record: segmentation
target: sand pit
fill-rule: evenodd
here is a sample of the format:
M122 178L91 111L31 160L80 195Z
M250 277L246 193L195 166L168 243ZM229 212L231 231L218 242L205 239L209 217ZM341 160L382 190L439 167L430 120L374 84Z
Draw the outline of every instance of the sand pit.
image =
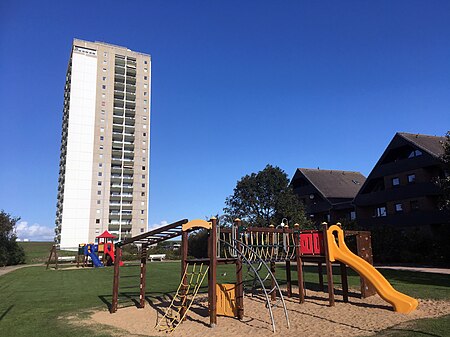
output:
M269 315L262 297L246 296L244 301L245 311L245 318L241 321L226 317L218 317L218 325L212 329L208 326L209 320L207 306L207 297L203 295L197 299L188 315L187 319L170 336L198 336L205 335L209 337L222 336L281 336L285 337L305 335L312 336L356 336L369 335L404 322L421 318L435 317L450 314L450 302L427 300L419 300L419 306L417 310L407 315L395 313L389 305L378 296L362 299L355 297L350 297L350 303L343 303L338 296L335 307L328 307L327 295L322 292L308 291L306 303L299 305L297 297L286 299L291 328L287 329L282 307L278 306L273 309L277 332L273 334ZM94 313L88 323L98 323L111 326L119 329L118 335L167 336L167 332L160 332L154 328L156 323L162 316L168 303L154 300L142 310L134 307L120 309L114 314L104 311Z

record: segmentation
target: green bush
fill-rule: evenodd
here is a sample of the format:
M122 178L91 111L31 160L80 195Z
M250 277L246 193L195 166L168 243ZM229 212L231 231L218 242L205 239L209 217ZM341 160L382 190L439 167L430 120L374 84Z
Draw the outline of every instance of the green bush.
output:
M15 265L25 263L25 254L23 249L16 241L16 236L14 232L15 225L21 219L18 217L14 217L7 213L2 210L0 212L0 266Z

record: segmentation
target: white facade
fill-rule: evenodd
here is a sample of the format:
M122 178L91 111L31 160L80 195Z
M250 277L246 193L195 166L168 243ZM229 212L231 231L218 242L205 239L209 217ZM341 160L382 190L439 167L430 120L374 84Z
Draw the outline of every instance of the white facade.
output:
M93 55L87 55L74 51L72 57L72 68L67 146L64 201L62 221L64 225L61 229L61 247L68 248L77 248L79 243L87 243L89 238L89 226L93 161L96 90L97 62L97 57Z

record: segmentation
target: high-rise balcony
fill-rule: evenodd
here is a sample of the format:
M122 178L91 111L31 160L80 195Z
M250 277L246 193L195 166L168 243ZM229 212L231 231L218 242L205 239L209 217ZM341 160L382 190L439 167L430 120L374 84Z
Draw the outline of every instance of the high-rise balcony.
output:
M136 70L135 68L131 68L127 67L126 72L126 74L127 76L136 77Z
M124 106L124 102L123 100L115 99L114 100L113 107L116 108L123 108Z
M135 69L136 65L136 60L129 58L128 58L126 63L127 65L127 67L134 67Z
M136 104L135 102L125 101L125 107L126 109L135 110Z
M113 133L112 138L113 142L122 142L123 140L123 134L121 133Z
M126 135L124 141L124 143L131 144L135 143L134 142L134 136L128 135Z
M115 66L114 71L115 69L115 75L125 75L125 68L119 66Z
M114 94L114 99L123 100L125 96L125 95L123 91L116 91L115 89Z
M135 102L136 99L136 95L132 93L128 93L127 91L126 96L126 100L128 101Z
M136 90L136 86L134 85L127 84L126 87L126 92L129 93L134 93L135 95Z
M125 125L127 126L134 127L135 125L135 119L133 118L125 118Z
M124 84L125 82L125 76L117 74L116 73L114 77L115 85L117 84L115 83L120 84Z
M122 93L125 89L125 85L124 83L116 82L114 85L114 90L117 91L122 91Z
M133 118L134 120L135 116L135 111L133 110L125 110L125 117L128 118Z
M127 76L126 79L127 86L128 84L131 85L136 85L136 79L135 77Z
M122 125L124 122L124 118L119 116L113 116L113 124L120 125Z
M115 58L115 64L116 66L120 66L125 67L125 59L123 58L119 58L117 55Z
M124 109L119 107L117 107L113 109L113 115L116 116L123 116L124 114Z

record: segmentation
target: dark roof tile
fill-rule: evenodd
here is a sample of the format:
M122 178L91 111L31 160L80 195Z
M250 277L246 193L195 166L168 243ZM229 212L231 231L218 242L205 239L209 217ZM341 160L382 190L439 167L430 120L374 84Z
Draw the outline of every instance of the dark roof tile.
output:
M324 197L329 198L354 198L365 181L367 179L359 172L333 170L311 169L300 168L298 170L321 192Z

